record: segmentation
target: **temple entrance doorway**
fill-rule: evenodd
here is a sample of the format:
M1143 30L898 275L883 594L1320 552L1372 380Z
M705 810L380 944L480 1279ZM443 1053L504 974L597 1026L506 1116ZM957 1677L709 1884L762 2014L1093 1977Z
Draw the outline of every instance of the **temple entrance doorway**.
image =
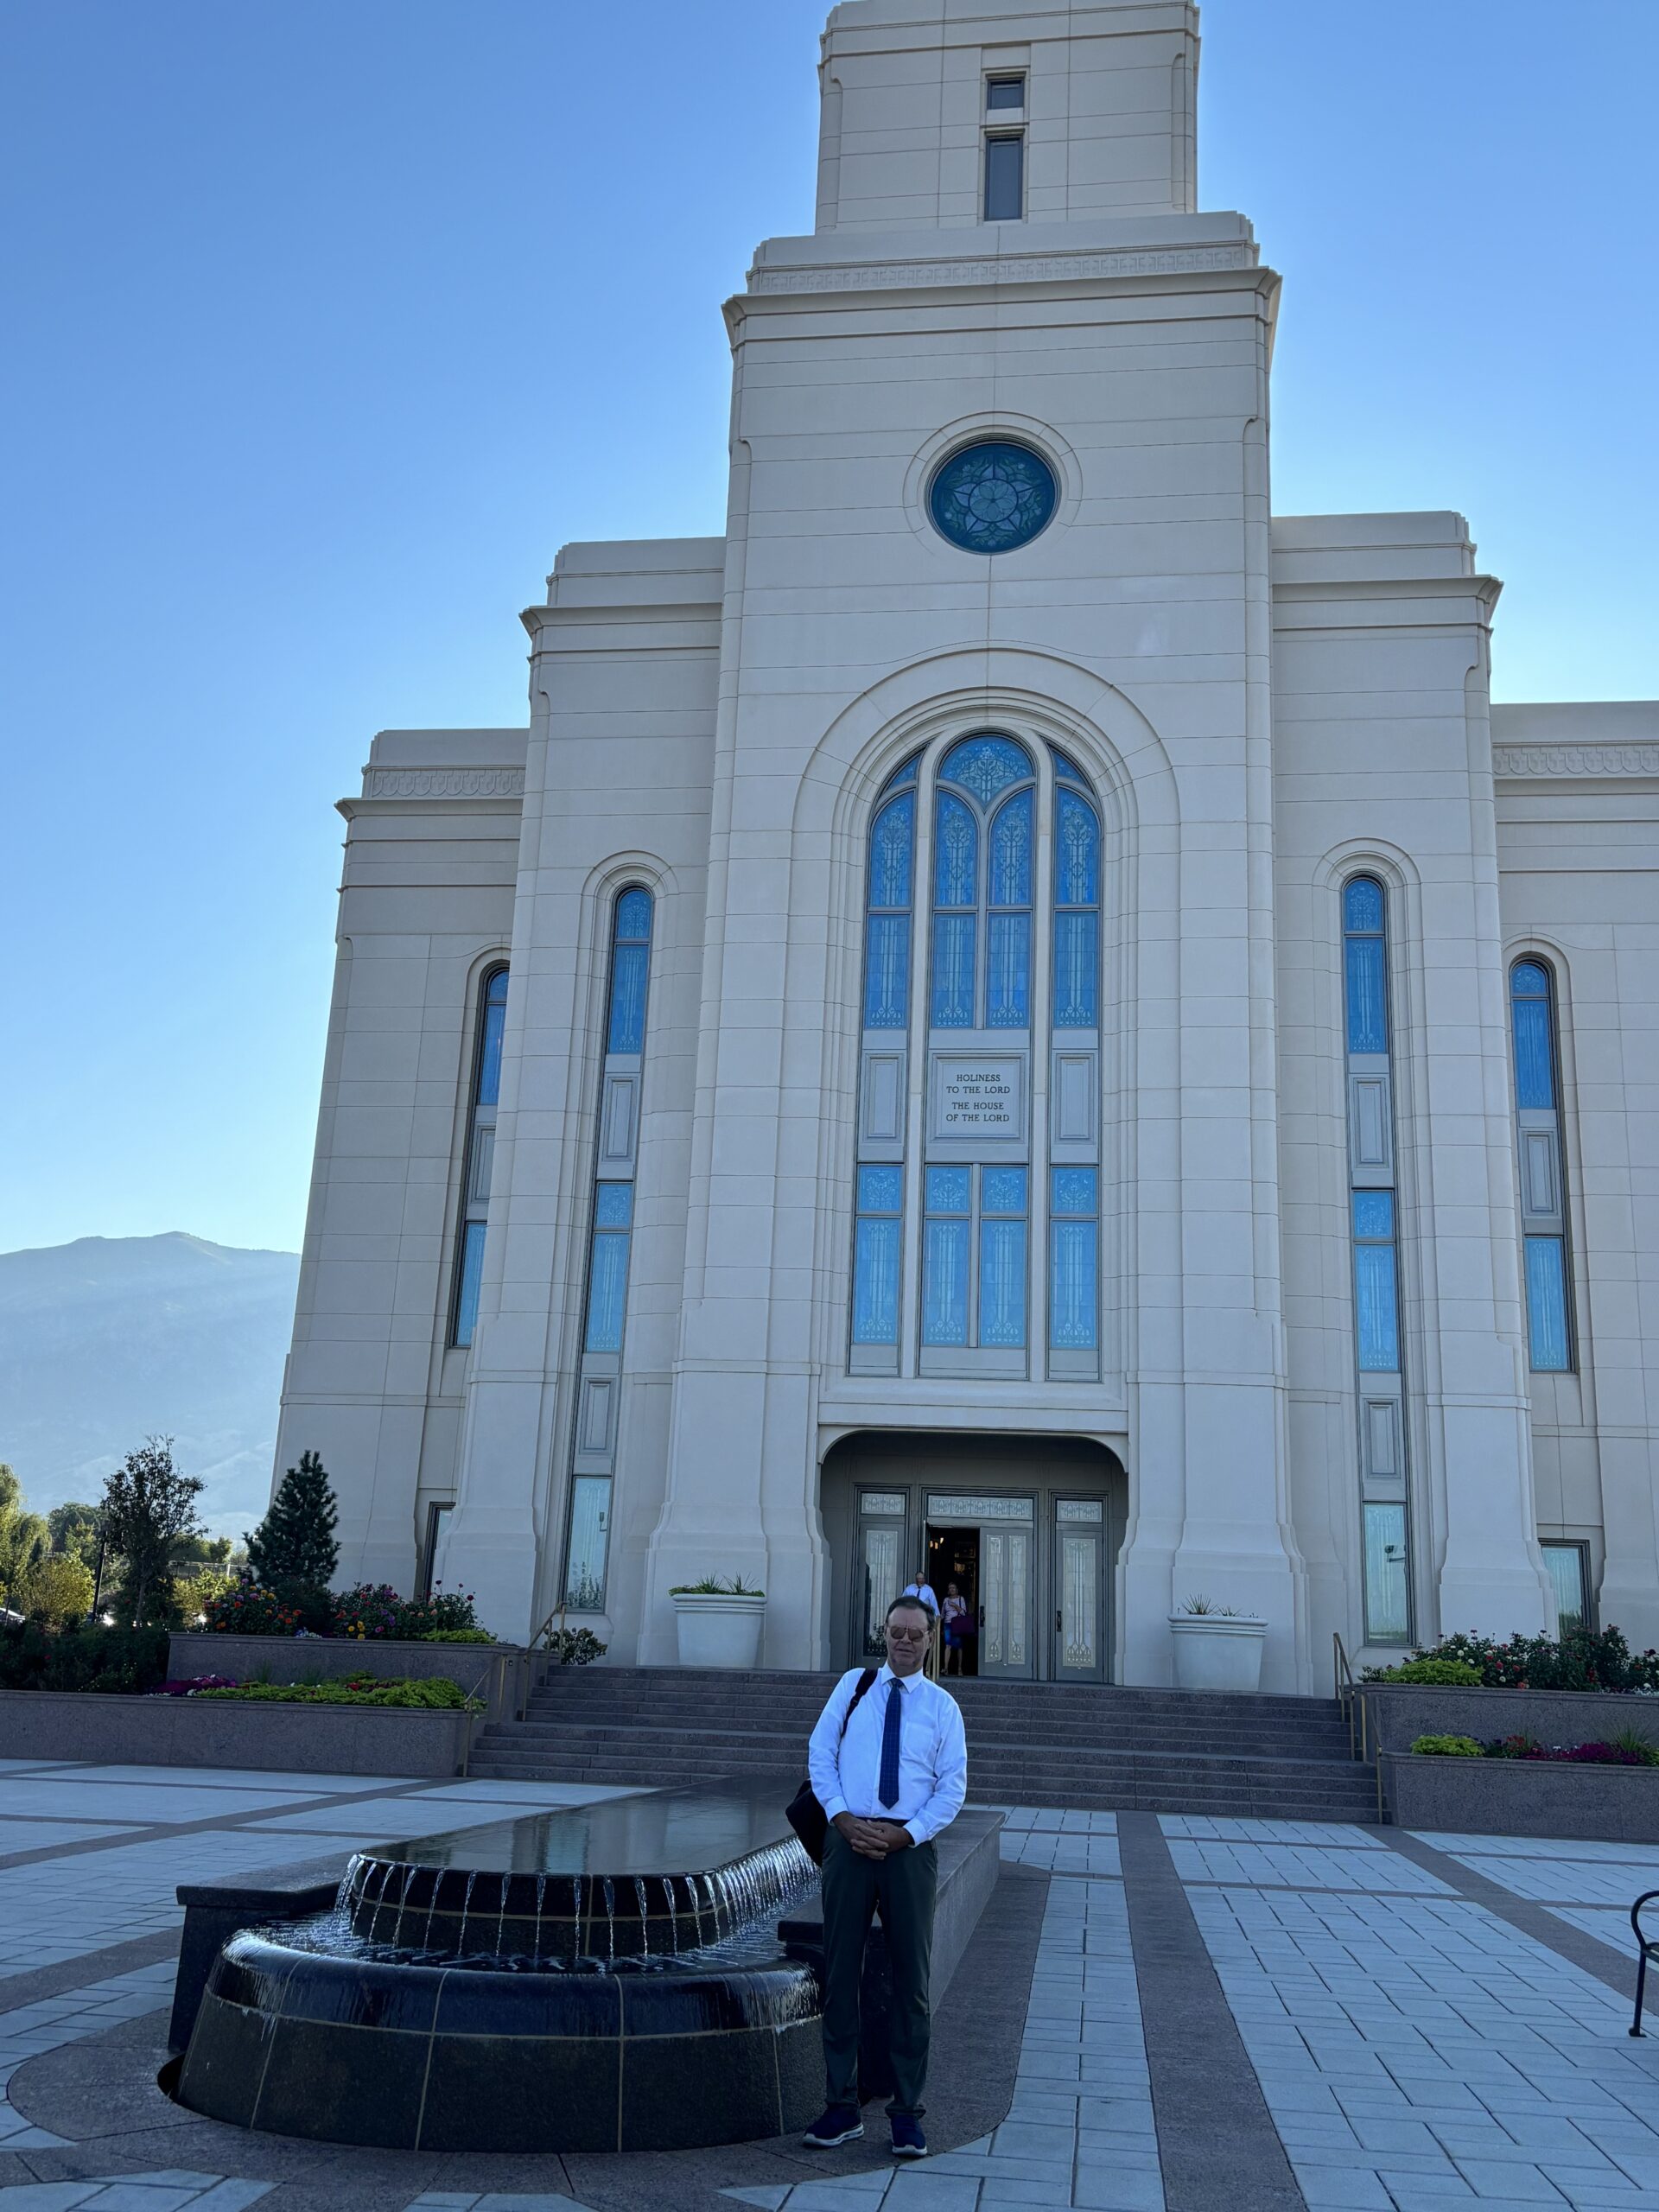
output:
M1085 1440L861 1432L834 1446L823 1462L820 1501L835 1561L831 1611L845 1641L830 1655L836 1663L850 1665L881 1656L886 1606L919 1573L938 1592L944 1613L942 1671L947 1677L1084 1682L1108 1681L1114 1669L1112 1573L1127 1518L1127 1479L1118 1459L1104 1446Z

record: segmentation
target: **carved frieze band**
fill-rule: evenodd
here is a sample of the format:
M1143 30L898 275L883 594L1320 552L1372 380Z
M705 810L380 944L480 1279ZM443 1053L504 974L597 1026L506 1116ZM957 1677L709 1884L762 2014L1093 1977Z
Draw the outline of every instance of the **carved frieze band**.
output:
M1510 778L1537 778L1619 777L1659 775L1659 743L1617 745L1570 744L1494 745L1492 756L1495 776Z
M747 285L751 294L795 294L842 290L1036 283L1251 269L1257 265L1257 250L1249 244L1222 247L1164 251L1131 251L981 260L944 260L914 264L888 263L867 266L751 270Z
M372 768L365 773L364 796L367 798L519 798L524 794L524 773L520 768L492 766L472 768Z

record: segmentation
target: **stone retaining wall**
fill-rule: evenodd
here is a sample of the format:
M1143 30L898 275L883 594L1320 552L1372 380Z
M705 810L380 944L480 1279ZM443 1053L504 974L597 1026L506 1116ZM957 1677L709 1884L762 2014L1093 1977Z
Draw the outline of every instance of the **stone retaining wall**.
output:
M183 1698L41 1691L0 1691L0 1758L217 1767L416 1778L463 1774L479 1716L455 1711L291 1705Z
M1420 1734L1464 1734L1484 1742L1517 1732L1527 1732L1545 1744L1567 1745L1607 1739L1625 1727L1636 1727L1659 1745L1659 1697L1619 1694L1427 1687L1405 1684L1361 1684L1357 1694L1366 1707L1366 1756L1374 1760L1379 1751L1405 1752Z
M1379 1762L1389 1819L1396 1826L1419 1830L1648 1843L1659 1841L1659 1769L1557 1764L1544 1762L1425 1756L1384 1751Z

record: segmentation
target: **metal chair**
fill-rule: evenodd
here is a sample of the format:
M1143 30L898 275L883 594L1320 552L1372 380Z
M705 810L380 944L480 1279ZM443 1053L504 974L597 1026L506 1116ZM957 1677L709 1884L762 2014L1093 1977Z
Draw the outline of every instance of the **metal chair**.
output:
M1645 1989L1645 1978L1649 1960L1659 1956L1659 1939L1649 1939L1643 1934L1640 1916L1643 1910L1659 1898L1659 1889L1645 1892L1637 1899L1630 1909L1630 1922L1638 1948L1638 1966L1633 2022L1628 2032L1631 2037L1642 2037L1644 2031L1642 2025Z

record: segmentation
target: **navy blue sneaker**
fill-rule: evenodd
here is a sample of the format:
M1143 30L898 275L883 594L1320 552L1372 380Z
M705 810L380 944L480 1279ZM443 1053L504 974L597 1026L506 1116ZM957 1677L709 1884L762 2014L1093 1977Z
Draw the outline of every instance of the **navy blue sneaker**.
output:
M895 2158L918 2159L927 2156L927 2145L920 2121L913 2115L898 2113L891 2115L892 2154Z
M861 2137L864 2130L861 2114L855 2106L830 2106L802 2139L806 2145L821 2148L831 2148Z

